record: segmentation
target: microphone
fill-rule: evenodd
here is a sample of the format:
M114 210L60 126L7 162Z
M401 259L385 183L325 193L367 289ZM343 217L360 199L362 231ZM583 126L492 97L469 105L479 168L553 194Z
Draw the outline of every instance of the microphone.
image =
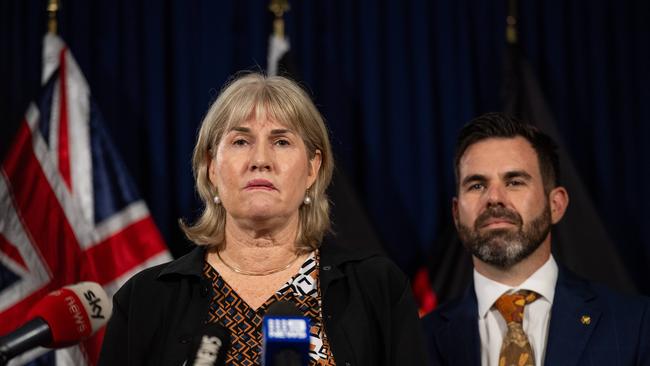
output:
M205 325L198 338L191 349L190 359L184 364L190 366L203 366L224 365L227 351L230 341L230 337L228 331L223 327L216 323L211 323Z
M307 366L309 359L308 355L310 346L310 339L309 332L310 324L309 319L303 316L293 304L285 301L278 301L270 306L267 312L263 319L263 343L262 366Z
M0 365L4 364L14 357L33 348L40 346L51 348L60 348L70 346L88 338L107 322L112 312L112 304L103 288L99 284L92 282L83 282L65 287L50 293L37 302L28 313L26 318L30 320L14 331L0 338Z

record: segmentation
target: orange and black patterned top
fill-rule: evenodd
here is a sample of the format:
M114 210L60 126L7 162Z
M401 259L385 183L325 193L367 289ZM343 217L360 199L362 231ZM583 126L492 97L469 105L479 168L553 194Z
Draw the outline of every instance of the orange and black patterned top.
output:
M203 275L212 282L212 296L208 312L208 323L218 323L230 331L231 343L226 355L226 365L249 366L261 364L262 326L262 320L270 305L277 301L286 301L294 303L298 310L310 320L310 366L336 365L324 332L321 307L321 295L318 284L319 270L319 256L317 251L309 256L303 264L298 272L258 309L254 310L227 284L216 270L206 262L204 266Z

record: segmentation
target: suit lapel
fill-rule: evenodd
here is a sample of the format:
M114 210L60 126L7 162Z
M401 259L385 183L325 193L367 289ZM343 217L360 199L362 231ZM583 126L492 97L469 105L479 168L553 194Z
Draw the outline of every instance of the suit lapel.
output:
M545 365L576 365L580 358L589 339L599 320L601 313L595 302L596 294L589 287L586 281L579 279L563 268L560 268L551 313L551 317L546 350Z
M480 365L480 345L478 329L478 323L477 302L473 284L468 289L465 294L459 305L444 312L440 315L448 320L447 326L441 329L438 339L446 345L443 349L445 349L448 357L449 365Z

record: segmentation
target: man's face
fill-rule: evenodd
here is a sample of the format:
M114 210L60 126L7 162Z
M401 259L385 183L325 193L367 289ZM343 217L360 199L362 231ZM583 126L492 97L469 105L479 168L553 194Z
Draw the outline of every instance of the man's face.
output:
M512 138L491 138L477 142L468 148L459 161L459 184L458 197L453 200L453 215L460 239L475 257L484 262L506 270L529 256L545 241L550 242L549 232L553 223L560 220L552 217L549 199L545 192L537 155L531 144L521 136Z

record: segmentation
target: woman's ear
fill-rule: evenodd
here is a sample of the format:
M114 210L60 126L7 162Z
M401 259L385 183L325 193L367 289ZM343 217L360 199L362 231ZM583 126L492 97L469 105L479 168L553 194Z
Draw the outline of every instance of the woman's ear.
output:
M217 177L216 160L213 156L209 150L206 154L206 158L208 162L208 168L207 170L208 178L211 183L215 188L217 184Z
M319 172L322 162L322 154L320 150L316 149L313 157L309 160L308 165L309 170L308 175L308 184L306 189L310 188L315 182Z

